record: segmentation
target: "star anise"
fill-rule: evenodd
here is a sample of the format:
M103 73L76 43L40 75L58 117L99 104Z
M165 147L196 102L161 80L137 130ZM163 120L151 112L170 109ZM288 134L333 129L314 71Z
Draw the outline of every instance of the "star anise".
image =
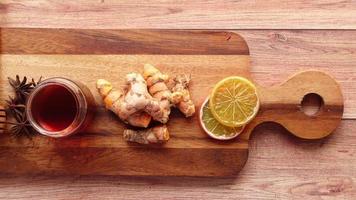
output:
M8 78L10 84L15 92L15 97L8 96L10 97L6 101L9 114L11 114L16 121L17 122L6 122L12 125L10 129L11 133L15 136L19 136L24 135L30 137L35 133L28 120L26 114L26 101L28 97L31 92L41 81L42 77L36 82L33 78L31 82L27 82L27 77L24 77L21 81L19 76L17 74L16 79Z
M26 115L23 113L17 112L13 112L12 114L14 117L16 121L17 122L7 122L7 123L12 125L10 129L11 133L16 137L19 137L23 135L29 137L27 138L31 138L35 133L32 127L28 121Z
M32 82L27 83L27 77L24 77L21 81L20 78L17 74L16 79L8 78L10 84L13 88L15 92L15 99L19 101L25 101L28 96L29 95L31 91L34 87Z
M19 99L14 98L10 96L9 95L9 99L7 101L6 99L7 106L10 111L19 112L23 112L25 108L25 105L21 104L18 100Z

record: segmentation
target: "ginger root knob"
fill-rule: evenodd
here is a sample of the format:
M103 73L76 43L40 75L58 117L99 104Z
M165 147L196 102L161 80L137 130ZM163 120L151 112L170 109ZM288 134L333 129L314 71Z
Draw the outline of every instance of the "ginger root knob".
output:
M142 144L146 144L163 143L168 141L169 139L169 133L167 127L164 125L160 125L162 126L157 126L149 129L136 131L134 130L128 129L124 130L123 136L126 141L134 142Z

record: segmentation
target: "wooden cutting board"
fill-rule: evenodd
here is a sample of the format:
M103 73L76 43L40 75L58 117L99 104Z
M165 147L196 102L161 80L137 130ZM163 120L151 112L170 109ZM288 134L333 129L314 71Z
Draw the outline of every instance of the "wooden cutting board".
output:
M26 138L16 139L5 133L0 135L0 172L7 174L64 174L87 175L123 175L198 176L229 176L237 174L243 167L248 157L248 144L251 133L257 125L269 121L279 123L296 136L305 139L318 139L329 135L339 124L343 111L343 100L339 85L329 76L323 72L313 71L302 72L293 76L284 83L270 88L258 87L261 104L260 110L257 116L236 139L224 142L209 138L200 128L197 113L193 118L186 119L177 111L172 113L168 126L171 136L170 142L162 146L144 146L125 142L122 137L124 125L116 116L105 110L95 88L95 83L98 78L104 78L113 82L118 87L122 86L125 74L132 71L141 72L144 63L151 63L169 75L180 73L190 73L192 77L190 89L193 99L198 109L211 90L215 83L227 76L238 75L251 79L249 49L243 38L233 32L188 30L106 30L60 29L0 29L1 49L0 65L1 77L0 99L1 103L12 93L7 81L8 76L13 77L17 74L37 78L41 76L46 77L61 76L80 81L88 86L94 95L97 103L97 113L94 121L86 132L66 138L59 139L37 136L30 140ZM315 114L310 116L304 113L301 102L304 96L309 93L318 94L321 99L321 109Z

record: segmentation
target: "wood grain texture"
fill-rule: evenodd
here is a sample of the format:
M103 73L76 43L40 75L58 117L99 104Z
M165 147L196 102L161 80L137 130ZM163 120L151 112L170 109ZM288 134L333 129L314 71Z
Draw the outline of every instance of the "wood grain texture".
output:
M6 114L5 109L4 107L0 105L0 133L3 133L5 128L6 118Z
M291 75L303 70L317 69L326 72L335 78L341 86L344 95L345 107L344 118L356 119L356 78L355 64L356 62L356 31L338 30L329 31L299 30L292 31L288 30L239 30L233 31L243 36L246 40L250 49L252 78L262 85L269 86L279 84L286 80ZM59 32L34 29L10 29L4 28L0 30L3 38L7 38L2 41L2 52L22 54L37 53L49 53L56 54L68 51L72 53L82 54L86 51L95 54L124 53L121 49L119 45L126 45L131 31L95 30L84 30L78 31L60 30ZM200 48L185 48L193 45L190 42L186 43L183 39L175 42L162 38L155 38L155 41L167 43L171 46L180 47L181 52L175 52L171 47L163 47L168 53L193 54L194 52L205 54L216 54L220 52L218 48L229 48L235 46L226 53L235 53L239 52L243 54L248 52L243 52L236 46L228 44L233 43L240 46L241 45L239 37L231 37L231 31L226 34L217 32L215 36L220 41L227 40L218 44L226 44L216 48L211 46L207 41L212 41L209 37L196 31L195 35L191 35ZM155 46L150 46L150 48L134 48L134 52L139 54L152 48L151 54L159 53ZM30 38L32 34L35 37L41 38L40 43L32 40L14 40L13 37L19 34L24 38ZM73 35L71 40L62 36L62 32ZM83 46L79 50L71 48L73 44ZM137 42L133 47L141 47L145 44L141 42ZM153 30L145 30L146 35L152 35ZM98 39L94 37L95 33L99 33L103 36ZM50 35L45 32L55 32ZM171 32L172 30L158 32ZM145 34L140 34L141 39ZM90 32L89 36L84 32ZM182 35L178 38L185 38ZM21 45L15 43L19 41ZM52 48L47 48L49 44ZM52 47L57 46L56 50ZM96 48L89 48L95 46Z
M247 140L241 138L236 142L220 142L210 139L200 128L197 115L187 120L177 112L168 125L172 140L163 146L146 147L125 142L122 137L122 133L125 126L114 116L103 108L102 101L95 87L96 79L105 78L111 81L118 87L122 86L126 74L133 71L141 72L145 63L154 64L167 74L190 73L194 80L191 85L193 100L198 106L205 99L213 85L219 80L231 74L238 74L249 78L249 61L247 45L242 38L235 34L226 32L180 31L115 31L38 29L34 30L27 29L21 30L10 29L2 31L3 41L1 60L1 84L5 86L0 90L2 103L11 92L11 88L6 84L8 76L25 73L30 77L45 77L62 76L79 81L87 85L95 97L98 107L96 117L87 131L81 135L60 140L55 140L43 137L37 137L32 140L20 142L6 134L1 137L0 152L1 156L0 169L3 173L26 174L57 174L128 175L223 176L234 175L240 170L247 160ZM96 38L110 39L105 48L96 48L95 42L100 43ZM156 55L167 51L168 55ZM96 54L113 54L111 55L91 55ZM16 168L9 167L16 163ZM174 41L175 37L181 38ZM120 49L116 46L121 44Z
M281 83L291 75L300 71L314 69L326 72L335 78L341 86L344 96L345 106L344 119L356 119L356 70L355 66L356 60L356 31L340 30L341 31L311 30L238 30L236 32L242 35L247 42L250 50L252 78L262 85L271 86Z
M237 34L224 31L206 31L152 30L99 30L77 29L30 29L2 28L1 30L1 53L4 54L159 54L168 55L181 54L188 55L249 55L249 50L247 45L242 37Z
M172 135L172 140L163 147L168 150L142 148L142 146L129 144L122 140L121 133L124 127L117 119L102 108L99 108L97 117L87 133L73 137L60 140L43 137L38 137L20 142L10 137L1 136L1 157L6 159L1 159L1 172L8 173L24 174L29 173L68 174L137 175L193 175L206 176L229 175L234 174L241 169L247 158L247 141L250 133L243 134L232 143L222 143L211 140L199 129L197 115L189 120L173 116L169 124L169 128ZM35 77L41 75L45 77L58 76L70 77L74 79L80 77L81 81L86 83L96 98L98 106L101 101L94 87L96 78L106 76L107 68L112 72L111 79L118 82L122 76L131 70L140 71L139 66L144 64L145 59L164 64L166 71L172 71L172 63L178 63L177 59L182 60L182 56L159 56L155 55L135 56L93 56L85 55L81 56L61 55L2 55L1 55L3 76L13 76L27 69L31 69L28 76ZM184 63L180 61L180 68L173 68L178 71L184 71L188 65L191 69L192 77L196 77L192 88L194 102L202 102L212 86L211 81L215 82L231 73L248 76L247 69L233 67L238 63L242 66L248 66L248 59L244 61L245 56L229 56L228 63L225 56L184 56ZM332 99L327 95L331 93L308 86L297 86L308 91L298 90L303 94L311 91L321 94L325 99L325 109L339 114L338 118L333 117L333 113L318 117L313 120L314 126L279 121L296 132L296 135L306 138L323 137L334 129L341 117L342 112L336 108L330 107L328 105L343 106L332 101L341 102L338 88L333 89L334 80L318 78L319 73L311 74L313 80L321 80L324 84L317 84L334 91ZM261 98L261 112L256 119L261 121L276 120L271 113L278 108L278 104L264 104L265 100ZM298 108L284 111L290 120L295 117L302 123L305 117L298 115L300 98L285 101L283 107L288 106ZM210 77L205 77L202 69L201 64L209 69L214 68L222 72L218 75L207 72ZM302 131L296 128L304 126L315 127L310 131ZM297 87L293 84L283 89L296 94L292 88ZM9 86L0 92L7 95L10 91ZM137 160L146 164L144 168L138 167ZM100 67L96 66L110 62L112 66ZM23 163L15 168L9 167L15 163ZM315 126L325 120L329 122L321 126ZM128 61L137 60L136 67L129 67L135 65ZM219 162L211 158L217 158L224 162ZM307 79L298 78L308 83ZM323 134L316 137L312 134ZM289 92L282 91L281 95ZM153 170L161 167L159 171ZM277 93L271 92L272 96ZM3 94L2 99L7 97ZM5 77L0 78L6 81ZM77 68L73 69L74 64ZM301 82L296 79L297 83Z
M356 150L356 144L349 141L354 139L356 130L354 120L344 120L335 133L324 139L311 142L298 139L285 132L283 128L270 124L266 124L256 129L250 142L250 148L249 159L244 169L234 178L230 178L148 177L129 177L121 176L117 177L97 176L26 176L18 177L2 175L0 179L0 198L9 200L36 199L98 199L142 199L143 195L147 199L255 199L309 199L313 200L324 199L341 199L352 200L356 194L355 183L356 160L355 156Z
M267 1L261 0L252 1L248 0L233 1L235 0L221 1L188 0L180 1L169 0L157 1L152 0L144 1L139 0L127 1L119 1L109 0L51 1L42 0L38 1L28 1L2 0L0 7L0 26L5 27L38 27L55 28L59 27L68 28L106 28L110 29L117 28L142 28L209 29L356 29L356 3L352 0L340 1L342 0L318 0L314 1L304 0L295 1L287 0L282 1L276 0Z
M2 162L0 170L5 173L26 174L35 172L39 174L119 175L157 175L220 176L235 175L244 165L247 159L247 142L251 132L255 126L266 121L277 121L297 136L307 139L316 139L329 135L339 124L343 111L343 100L339 86L332 78L323 73L314 71L298 74L279 87L268 89L258 87L261 108L256 118L234 142L218 142L211 139L200 129L198 115L190 119L173 119L168 125L172 137L171 141L162 147L152 149L126 143L120 135L125 127L100 106L97 117L85 133L75 138L67 138L60 140L37 138L30 142L20 143L9 137L2 137ZM50 29L5 29L2 33L4 44L2 50L5 54L1 56L2 72L2 85L6 85L6 77L27 72L26 75L32 77L41 76L45 77L62 76L80 81L87 85L96 98L97 105L102 105L101 100L94 87L96 79L107 78L110 70L110 78L114 85L122 85L125 74L133 71L142 71L142 66L146 63L158 64L162 70L169 74L190 73L194 82L190 87L194 102L200 105L216 82L227 76L236 75L250 77L248 49L243 39L237 35L223 32L183 31L148 31L139 33L135 30L127 31L65 30ZM309 117L300 110L301 99L308 93L317 93L325 100L322 109L316 116ZM114 47L117 43L108 43L106 50L96 49L94 44L80 50L83 46L96 38L107 38L125 44L122 51ZM167 43L173 44L169 49L186 47L182 50L176 49L167 52L183 55L154 55L159 52L163 53L167 48ZM118 55L69 55L90 52L120 54ZM11 88L0 91L3 101L11 92ZM45 54L70 54L68 55L22 55L24 54L42 54L45 48ZM151 51L150 45L155 38L157 43ZM224 46L228 47L225 55L204 55L218 53L225 54ZM121 55L124 50L134 55ZM82 38L95 33L96 37ZM15 168L8 167L15 163L19 165ZM186 55L186 48L193 55ZM183 44L194 42L189 47ZM177 36L184 39L173 40ZM142 39L135 42L135 37ZM147 45L146 49L138 48ZM233 51L238 55L230 55ZM197 39L202 40L194 44ZM227 33L229 39L225 40ZM61 38L66 38L67 42Z
M235 180L228 179L154 178L131 178L119 177L115 178L103 177L32 177L16 178L3 176L0 194L11 199L25 199L38 197L45 198L74 199L86 198L93 199L100 195L104 199L118 198L133 199L143 197L140 191L144 190L148 199L154 199L158 196L175 198L193 198L226 199L238 197L246 199L304 198L313 199L351 199L356 193L354 189L355 165L356 161L353 160L355 140L353 134L355 129L353 120L346 120L330 138L316 143L304 142L289 136L282 130L273 125L268 129L264 128L254 131L248 164ZM299 31L277 30L245 31L236 31L245 37L250 47L252 59L252 77L261 84L268 85L278 84L285 80L289 75L301 70L313 68L326 71L334 76L341 83L345 97L345 117L352 118L355 114L355 98L354 69L356 46L353 39L355 35L355 31ZM48 189L53 197L46 197L42 196L43 187ZM284 134L275 134L280 131ZM315 155L310 153L316 151ZM265 170L265 166L270 166Z
M294 75L285 82L280 85L269 88L263 87L258 87L258 92L260 99L260 109L256 117L247 128L250 129L255 125L265 122L275 122L281 125L296 136L305 139L319 139L327 136L333 132L339 125L343 114L343 96L339 85L334 79L325 73L320 71L305 71ZM318 110L313 115L307 115L303 110L305 105L300 102L309 94L319 95L321 101Z
M249 56L244 55L109 55L1 55L2 73L1 84L7 86L0 90L2 102L12 90L6 83L6 77L27 71L26 75L30 77L45 77L62 76L80 81L88 86L95 98L98 108L96 117L86 133L72 137L57 140L44 137L38 137L20 142L7 135L0 136L0 171L18 174L34 173L39 172L49 174L62 174L127 175L158 175L223 176L235 174L240 170L247 160L247 140L241 139L236 142L223 143L212 140L200 129L197 116L186 120L179 112L172 116L168 126L172 139L162 147L151 148L125 142L122 137L122 133L125 126L112 114L104 109L101 99L95 88L96 79L106 78L119 88L124 82L123 77L128 73L134 71L141 72L145 63L151 63L170 75L182 73L189 70L194 80L191 86L194 101L198 105L205 99L214 83L226 76L235 73L248 77ZM18 163L17 168L10 168L14 163Z
M218 1L225 6L211 6L207 9L194 1L182 2L183 6L196 13L186 12L185 17L179 13L161 16L150 13L168 12L170 7L175 7L176 1L172 4L150 4L138 9L137 2L124 2L104 1L109 8L113 4L120 4L108 15L102 14L110 9L94 9L96 4L103 2L98 0L84 10L87 3L82 1L59 3L55 1L10 1L1 1L0 17L1 25L14 27L93 28L105 27L110 29L117 28L117 22L123 28L138 27L182 28L183 24L187 27L196 28L203 25L207 28L218 26L222 29L237 28L252 27L291 29L305 28L314 30L237 30L247 41L251 51L252 75L255 80L263 85L273 85L281 83L291 74L306 69L317 69L325 71L334 76L342 86L345 100L345 109L344 118L356 119L356 85L355 81L356 45L355 32L351 30L334 31L336 29L346 29L345 24L354 25L354 6L354 1L325 0L321 1L254 1L235 1L233 5L243 7L226 13L230 8L230 1ZM309 199L354 199L356 193L355 188L355 149L356 139L354 135L356 129L354 120L344 120L336 133L326 139L312 143L299 140L287 134L280 128L273 125L254 131L248 163L236 179L198 178L171 178L158 177L146 178L124 177L90 177L86 176L68 177L24 177L18 178L1 176L0 199L142 199L143 195L147 199ZM255 7L255 12L249 12L243 17L230 18L245 12L246 3ZM131 19L118 16L120 12L115 12L122 5L121 14L130 13L143 18ZM158 25L151 22L163 19ZM284 13L280 8L289 6ZM257 13L267 13L256 17ZM57 16L53 19L49 16L53 14ZM315 17L310 20L311 12ZM329 28L334 30L316 30ZM77 16L82 16L78 23ZM283 20L283 25L276 23ZM313 9L319 11L313 13ZM129 20L133 23L125 23ZM59 6L61 11L57 11Z

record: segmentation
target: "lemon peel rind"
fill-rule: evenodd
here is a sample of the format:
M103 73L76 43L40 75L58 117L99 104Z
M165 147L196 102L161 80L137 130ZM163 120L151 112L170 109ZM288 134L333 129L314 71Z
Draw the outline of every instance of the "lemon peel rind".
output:
M199 111L199 118L200 124L205 133L209 136L214 139L221 140L230 140L235 138L239 135L244 131L245 126L242 126L241 130L230 136L222 135L220 135L220 136L213 133L207 129L203 121L203 112L204 106L208 103L209 99L209 97L207 97L202 104ZM238 128L236 127L229 127L232 128ZM223 125L222 123L221 125Z

